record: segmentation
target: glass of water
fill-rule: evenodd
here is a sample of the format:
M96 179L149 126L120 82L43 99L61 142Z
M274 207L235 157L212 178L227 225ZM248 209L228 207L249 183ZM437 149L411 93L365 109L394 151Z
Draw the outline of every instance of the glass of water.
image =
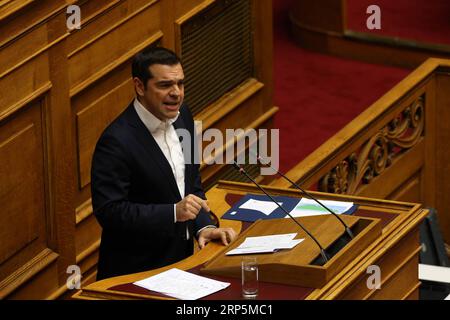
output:
M249 299L255 299L258 295L258 266L256 257L251 257L247 256L242 258L242 264L241 268L242 272L242 294L244 298Z

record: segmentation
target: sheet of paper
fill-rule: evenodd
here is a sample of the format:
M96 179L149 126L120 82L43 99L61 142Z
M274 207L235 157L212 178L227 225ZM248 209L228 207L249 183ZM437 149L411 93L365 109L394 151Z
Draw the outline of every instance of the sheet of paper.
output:
M252 237L247 237L244 241L239 247L241 248L256 247L269 247L283 243L289 242L298 234L296 233L291 233L287 234L284 234L264 236Z
M277 204L271 201L265 201L253 199L249 199L238 208L245 209L247 209L259 211L268 216L276 209L278 208ZM278 201L278 204L282 205L282 203Z
M226 255L250 254L255 253L267 253L274 252L281 249L291 249L303 241L305 239L293 239L298 233L292 233L288 234L284 234L264 236L254 237L248 237L236 248L227 252Z
M247 254L266 253L271 253L277 251L275 250L278 250L273 247L250 247L246 248L236 248L227 252L226 255L240 255Z
M228 287L231 283L222 282L196 275L176 268L171 269L148 278L135 282L135 285L179 299L186 300L195 300L211 294Z
M419 264L419 279L422 280L432 281L437 282L450 283L450 268L448 267L435 266L433 265Z
M291 249L293 248L304 240L305 239L294 239L289 242L277 245L277 249Z
M297 205L290 213L293 217L314 216L318 215L331 214L326 209L321 206L315 201L310 199L302 198ZM353 202L346 202L325 200L321 200L322 203L336 214L341 214L347 211L354 205ZM289 219L289 216L284 217Z

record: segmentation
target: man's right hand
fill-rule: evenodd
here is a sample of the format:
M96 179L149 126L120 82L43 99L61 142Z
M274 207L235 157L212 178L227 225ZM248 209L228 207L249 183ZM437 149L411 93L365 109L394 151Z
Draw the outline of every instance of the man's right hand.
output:
M176 205L176 222L182 222L195 219L202 208L208 212L210 211L207 201L200 198L192 194L189 194L179 202Z

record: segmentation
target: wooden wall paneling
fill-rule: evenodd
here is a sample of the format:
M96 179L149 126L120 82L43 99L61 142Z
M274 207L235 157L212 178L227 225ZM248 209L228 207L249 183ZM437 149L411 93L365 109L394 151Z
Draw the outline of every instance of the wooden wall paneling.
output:
M382 292L384 287L383 285L398 272L399 266L404 265L410 260L411 256L417 254L418 243L417 234L413 236L408 236L403 238L398 242L392 246L392 251L387 254L379 255L381 256L371 263L380 267L381 275L381 281L382 283L381 290ZM338 299L349 300L355 300L367 298L377 290L372 290L367 287L367 279L371 275L363 271L354 283L353 287L348 287L337 295Z
M202 164L201 168L202 180L203 185L205 189L209 189L211 187L220 180L224 179L227 180L229 179L227 178L230 166L227 164L208 165ZM253 128L257 130L262 129L269 129L273 128L273 118L274 114L278 111L278 107L274 107L258 118L246 128ZM261 183L268 184L274 178L269 176L260 176L255 179ZM244 137L239 136L233 146L234 150L237 150L236 144ZM221 154L226 148L225 146L223 150L219 150L218 154ZM246 178L241 181L248 182ZM228 146L232 145L230 143ZM225 158L225 154L223 157Z
M425 164L420 176L421 182L421 199L425 205L436 206L436 191L435 193L436 180L439 175L437 171L436 155L437 143L436 136L438 131L437 120L439 118L438 111L439 109L436 100L437 96L436 85L437 81L436 78L436 74L433 74L427 85L427 99L428 101L425 116L425 133L426 137L424 154Z
M80 267L83 273L91 268L96 265L97 261L91 257L96 255L99 247L100 241L101 228L96 219L94 215L90 215L85 219L81 222L77 224L77 232L75 241L76 251L77 253L76 258L76 262Z
M4 0L0 2L0 18L2 18L6 15L8 15L14 13L15 11L19 10L24 6L28 5L32 0L20 0L16 1L10 0Z
M215 127L213 126L222 120L230 113L237 109L245 109L245 105L251 97L260 94L260 90L264 87L264 84L252 78L251 78L246 81L225 95L195 117L195 121L201 121L203 130Z
M96 251L96 254L90 255L88 259L83 259L84 262L81 265L82 271L83 269L83 274L81 280L81 288L83 288L96 281L97 271L98 251ZM77 293L72 290L69 292L68 290L67 294L66 299L73 299L73 295ZM90 269L85 268L85 265L91 265L94 266Z
M41 8L35 12L33 18L39 19L38 25L30 27L14 24L24 16L6 17L10 23L5 29L17 33L17 38L6 38L1 47L3 63L0 78L0 85L4 92L0 98L0 118L3 134L12 129L14 133L5 143L1 159L7 162L1 165L4 171L0 175L5 183L3 196L9 196L2 202L7 206L1 209L8 214L3 216L9 220L4 223L9 229L2 229L2 260L0 264L0 297L44 297L60 286L60 267L68 261L63 240L55 226L57 218L52 210L59 208L49 182L55 168L49 163L50 156L49 149L48 130L51 125L49 109L53 100L52 89L58 89L59 84L53 85L54 77L51 71L52 55L51 47L64 37L65 29L65 17L59 18L59 28L44 17L55 17L56 12L50 12L46 1ZM10 37L10 32L1 34ZM58 230L64 230L63 223ZM41 280L46 276L46 281Z
M7 44L11 41L16 41L19 37L28 32L30 32L37 27L44 23L56 13L66 9L67 1L61 0L32 0L28 1L18 0L17 3L21 2L16 8L10 8L6 7L0 9L0 47Z
M253 127L253 123L259 118L263 118L264 114L259 113L261 95L254 95L248 99L245 103L234 109L222 117L220 122L216 122L212 128L219 130L222 134L224 142L224 147L225 149L227 144L233 144L233 141L225 141L226 137L227 139L226 130L229 129L234 130L234 128L250 129L257 127ZM203 146L205 146L211 142L205 141ZM202 170L205 164L201 164L201 168ZM260 123L265 121L266 119L263 121L257 121ZM258 115L256 119L255 120L255 115Z
M423 140L415 146L409 150L408 150L397 159L378 176L373 179L370 183L363 185L357 189L358 191L354 194L360 196L395 200L389 197L400 189L404 188L407 181L423 168L424 164L424 143ZM420 191L419 194L419 198L412 199L412 202L416 202L420 201Z
M72 4L80 6L81 16L81 25L84 30L89 24L94 23L98 20L104 15L108 12L116 7L125 3L125 5L129 5L126 1L116 0L99 0L95 1L83 0L71 0ZM72 35L82 29L74 29L72 30L68 30ZM71 52L71 47L68 47L68 52ZM119 20L115 18L117 17L112 17L114 21Z
M69 265L75 264L75 248L74 244L75 222L73 211L76 181L76 167L73 161L74 155L73 151L74 147L72 138L74 134L73 128L67 124L71 123L72 115L69 94L69 84L67 74L68 68L66 42L61 40L49 49L50 64L49 69L53 86L48 105L45 113L46 127L48 178L47 188L49 205L48 211L51 228L55 241L53 245L60 256L58 260L58 273L59 287L65 285L68 276L66 272ZM49 30L66 31L66 14L65 9L49 21Z
M14 41L12 41L7 45L4 46L2 50L0 50L0 61L2 61L0 73L8 72L12 68L18 64L26 62L26 58L25 60L24 57L28 57L37 52L41 49L45 47L49 42L48 35L47 24L41 24Z
M0 293L0 298L15 299L43 299L52 295L53 292L56 291L59 285L57 276L58 272L58 267L56 263L58 256L57 254L48 249L45 249L30 260L25 263L6 279L5 282L11 284L6 287L2 287Z
M174 51L177 52L175 46L176 41L177 37L175 22L176 18L176 9L183 4L189 1L166 0L161 2L161 28L164 35L161 41L161 45Z
M414 215L409 217L395 226L390 226L382 231L384 236L392 233L392 237L387 237L380 243L376 243L377 250L372 250L358 267L354 273L347 274L337 283L332 285L327 291L329 292L326 296L322 296L321 299L342 299L346 300L363 299L370 299L373 294L384 294L383 286L394 279L404 279L411 275L411 273L415 273L416 277L414 281L407 281L409 286L405 291L411 291L417 288L418 278L417 274L418 270L416 265L415 271L409 269L407 273L402 273L402 269L418 256L420 250L419 239L419 225L429 211L426 210L418 210ZM366 272L367 268L372 265L376 265L380 267L381 275L381 290L370 290L367 286L367 279L371 275ZM349 282L354 283L356 287L351 288L346 286ZM396 297L397 300L405 297Z
M435 208L437 209L440 226L445 242L450 245L450 200L449 202L450 187L449 183L450 179L450 148L448 147L450 139L450 68L442 69L436 75L436 113L435 124L436 136L435 161L435 170L436 178L433 191L436 193L435 202Z
M71 87L70 96L72 97L96 81L121 64L127 61L136 53L153 43L162 36L160 16L160 3L155 1L151 1L144 7L108 28L105 32L100 34L68 55L69 61L69 79Z
M216 0L184 0L186 1L169 0L177 4L173 6L174 12L175 22L176 26L181 24L189 18L196 14L214 2ZM180 39L179 34L175 39Z
M98 134L97 138L108 123L103 122L106 115L101 113L104 111L110 114L117 114L126 108L131 100L127 101L123 97L134 95L133 87L131 81L131 75L130 62L129 60L116 67L100 79L76 95L71 99L72 117L71 123L74 131L73 140L75 156L74 162L77 168L77 180L76 184L77 190L75 197L75 209L78 222L80 212L85 212L87 208L91 214L90 201L90 185L86 184L89 183L90 160L86 160L88 167L83 169L83 175L80 174L80 161L81 157L80 152L90 159L95 145L96 141L92 141L96 137L90 137L89 133ZM88 132L83 132L79 126L83 126L83 122L79 120L79 115L96 113L97 116L100 112L100 116L99 121L92 122L93 128L89 128ZM111 100L111 96L120 97L120 101L115 101ZM82 186L82 176L88 180ZM105 101L111 104L104 109L104 105ZM89 202L86 207L87 200Z
M129 19L133 19L133 17L147 7L152 5L154 1L142 0L128 1L112 0L98 0L96 1L80 1L81 18L81 29L70 30L70 37L67 42L68 57L70 57L74 55L90 44L97 41L102 37L109 33L120 25L124 23Z
M273 42L272 31L273 27L272 8L272 0L251 0L254 12L253 16L257 18L253 19L254 25L254 36L253 43L254 47L255 75L256 79L264 85L264 87L261 93L262 96L261 113L264 112L273 107L273 68L267 66L272 66L273 56Z
M134 96L134 91L130 90L133 86L131 77L116 88L111 88L110 92L96 101L92 105L87 106L76 114L77 132L77 140L79 176L79 188L81 189L87 186L90 182L90 171L93 152L97 141L105 128L114 119L125 109L132 100Z
M417 202L417 199L422 199L423 190L422 187L423 183L423 174L424 170L422 170L413 175L410 179L405 181L399 188L386 197L386 198L398 201L411 202ZM422 203L425 200L421 200Z
M29 168L27 173L22 173L22 177L16 177L18 181L37 174L42 175L40 181L30 182L30 186L36 188L42 195L42 205L35 201L36 210L42 209L42 216L33 223L43 231L36 239L1 265L2 272L6 272L12 266L15 270L6 280L13 280L14 285L5 283L9 297L45 297L51 295L65 283L67 265L75 263L73 248L73 232L74 220L71 215L73 188L70 179L75 176L70 159L70 141L72 134L64 125L70 118L70 113L63 41L66 35L66 18L64 8L59 1L42 1L40 7L26 7L20 16L10 17L11 31L17 32L17 38L8 38L1 49L2 60L6 60L8 69L0 76L0 86L7 89L1 97L2 117L8 123L4 126L13 126L9 120L24 113L35 116L36 137L28 137L21 145L21 151L17 150L15 157L26 156L30 162L35 164L38 168ZM27 142L38 148L37 155L24 154ZM23 204L32 203L33 199L24 191L20 200ZM20 24L23 18L31 15L36 24ZM17 207L10 212L17 214L24 211ZM21 239L23 231L16 234L13 239ZM28 107L34 101L38 101L37 106ZM21 173L17 167L14 172ZM34 157L39 156L39 161ZM16 158L16 164L20 165Z
M33 97L37 91L42 92L49 88L49 62L48 53L45 53L38 56L25 65L20 67L0 76L0 86L2 89L2 95L0 95L0 119L13 113L25 105L27 101Z
M417 247L407 258L406 260L401 263L394 274L386 281L381 284L383 290L375 290L366 298L372 300L399 300L404 298L404 292L414 290L420 284L418 272L419 256L420 247ZM418 245L419 241L418 236L415 243Z
M4 200L2 210L7 213L2 217L8 220L1 224L9 227L1 233L2 244L1 248L2 256L0 264L0 297L32 296L36 297L48 295L59 286L58 271L59 250L53 217L48 176L51 169L48 163L47 118L47 109L50 103L50 91L54 88L50 68L51 55L48 49L65 33L65 27L60 31L53 31L52 26L43 20L43 16L52 16L47 2L34 13L33 19L38 19L39 25L33 26L12 23L22 20L24 15L5 18L10 24L6 25L2 24L2 28L17 34L18 38L11 37L11 33L6 34L10 38L4 38L1 47L1 60L6 62L0 72L0 85L2 89L0 100L0 119L4 140L1 160L6 162L1 165L2 170L1 174ZM35 283L44 276L48 278L45 285L41 282L39 292ZM30 18L30 10L23 13Z
M47 229L45 189L43 131L41 119L42 100L30 104L0 123L0 174L2 181L0 188L0 195L2 206L1 225L0 236L2 240L0 247L0 296L5 297L40 270L39 265L47 265L44 261L45 257L39 257L40 253L47 249L48 234Z
M412 300L414 301L419 300L419 291L420 283L417 283L411 290L411 291L406 294L401 300Z

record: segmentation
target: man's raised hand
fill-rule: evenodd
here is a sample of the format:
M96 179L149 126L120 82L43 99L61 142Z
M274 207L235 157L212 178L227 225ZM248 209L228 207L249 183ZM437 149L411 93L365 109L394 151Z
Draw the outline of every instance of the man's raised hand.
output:
M210 209L206 200L202 199L199 197L192 194L189 194L179 202L176 205L176 222L182 222L195 219L202 208L209 213Z

